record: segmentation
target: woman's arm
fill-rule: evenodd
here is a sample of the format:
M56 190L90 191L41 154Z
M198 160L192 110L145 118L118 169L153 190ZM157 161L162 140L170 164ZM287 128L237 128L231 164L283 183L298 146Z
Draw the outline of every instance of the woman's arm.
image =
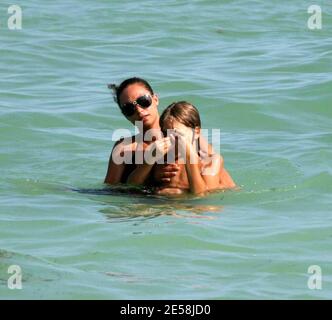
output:
M128 176L127 183L132 184L141 185L145 183L155 163L165 155L168 151L171 145L169 136L168 137L157 140L149 145L144 152L144 164L138 164L136 168L132 171L130 175ZM152 154L155 152L155 155Z
M126 181L128 184L143 185L147 179L152 169L153 165L147 164L143 163L145 164L136 165L138 166L132 171L128 177L127 181Z
M123 152L123 147L122 149L121 141L117 141L114 146L113 148L109 159L108 168L104 181L104 183L109 184L117 184L121 182L121 180L125 167L125 163L118 164L114 162L113 157L122 152Z

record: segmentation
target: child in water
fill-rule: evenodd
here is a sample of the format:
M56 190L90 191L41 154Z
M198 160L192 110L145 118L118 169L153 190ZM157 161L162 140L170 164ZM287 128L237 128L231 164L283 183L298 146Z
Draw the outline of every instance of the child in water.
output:
M219 154L215 154L212 148L200 134L201 124L199 113L197 109L191 104L185 101L181 101L172 104L165 109L160 118L160 127L164 135L170 137L172 147L164 156L164 163L177 163L179 166L179 170L175 176L171 178L169 182L156 185L155 193L162 195L178 195L186 193L191 193L197 195L201 195L212 190L233 188L236 186L231 177L223 166L223 159ZM161 164L159 160L152 168L152 177L158 174L158 172L166 164Z

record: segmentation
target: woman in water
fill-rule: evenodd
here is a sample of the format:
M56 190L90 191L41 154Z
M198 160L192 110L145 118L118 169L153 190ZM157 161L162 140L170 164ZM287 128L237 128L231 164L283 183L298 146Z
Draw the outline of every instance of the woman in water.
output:
M143 125L139 126L141 130L138 135L125 139L121 139L116 142L111 153L107 173L104 182L111 185L122 183L127 183L130 176L136 176L144 164L138 163L136 155L142 153L149 145L157 143L147 139L146 132L152 130L158 138L158 144L161 147L167 147L169 144L169 139L163 138L160 132L158 107L159 101L158 96L154 94L152 89L148 82L140 78L131 78L122 82L118 87L114 85L108 86L114 90L114 97L123 115L134 125L138 120ZM173 165L168 168L169 171L165 170L163 175L159 177L160 180L164 179L166 182L178 169Z

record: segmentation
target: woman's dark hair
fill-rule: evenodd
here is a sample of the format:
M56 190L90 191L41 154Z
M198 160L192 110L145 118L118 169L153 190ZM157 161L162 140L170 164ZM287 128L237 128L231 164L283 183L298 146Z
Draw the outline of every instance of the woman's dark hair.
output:
M163 132L165 122L170 118L172 118L176 120L180 123L188 127L192 128L201 127L201 122L199 114L197 108L188 102L184 101L178 101L180 102L175 102L170 105L165 109L160 117L159 124Z
M151 95L154 95L153 89L147 81L141 78L137 77L133 77L125 80L118 86L114 84L109 84L108 87L110 89L113 91L113 97L116 103L121 107L120 104L120 97L122 93L129 85L136 84L140 84L144 87L149 91Z

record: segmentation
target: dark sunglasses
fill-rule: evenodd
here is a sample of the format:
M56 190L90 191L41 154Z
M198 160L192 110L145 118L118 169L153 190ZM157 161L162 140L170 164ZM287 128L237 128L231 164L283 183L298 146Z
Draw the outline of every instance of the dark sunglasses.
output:
M142 96L141 96L134 101L132 102L128 102L122 105L121 108L123 114L128 117L133 116L136 111L136 106L138 105L144 109L146 109L151 106L152 102L152 97L149 95L144 95Z

